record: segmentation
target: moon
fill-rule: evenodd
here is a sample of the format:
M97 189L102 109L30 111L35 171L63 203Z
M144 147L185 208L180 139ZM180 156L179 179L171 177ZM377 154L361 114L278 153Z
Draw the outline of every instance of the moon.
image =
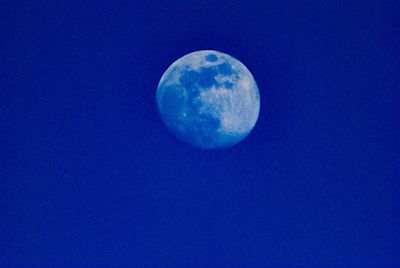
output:
M203 50L190 53L180 58L170 65L160 79L157 90L156 99L159 112L162 120L169 129L180 139L198 148L205 149L214 149L230 147L242 141L253 129L258 119L260 107L260 99L258 87L252 75L243 63L228 54L212 50Z

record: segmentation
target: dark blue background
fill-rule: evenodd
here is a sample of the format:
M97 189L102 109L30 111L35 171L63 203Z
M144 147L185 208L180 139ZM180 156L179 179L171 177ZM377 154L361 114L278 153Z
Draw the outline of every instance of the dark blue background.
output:
M0 267L11 267L280 267L400 267L399 166L399 67L400 5L398 1L378 1L371 1L157 1L0 1ZM189 52L213 48L238 58L251 70L259 86L261 98L261 110L258 124L245 141L230 149L219 151L203 151L191 148L175 139L159 119L155 102L156 88L161 75L173 61Z

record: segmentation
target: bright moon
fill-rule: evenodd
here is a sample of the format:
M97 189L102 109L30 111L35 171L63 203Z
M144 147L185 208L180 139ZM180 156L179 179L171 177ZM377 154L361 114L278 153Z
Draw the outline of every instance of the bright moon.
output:
M226 54L217 51L206 50L190 53L180 58L169 67L162 76L158 86L156 99L161 118L168 128L180 139L196 147L207 149L225 148L236 144L244 139L252 130L258 118L260 107L260 99L257 85L252 75L245 65L236 59Z

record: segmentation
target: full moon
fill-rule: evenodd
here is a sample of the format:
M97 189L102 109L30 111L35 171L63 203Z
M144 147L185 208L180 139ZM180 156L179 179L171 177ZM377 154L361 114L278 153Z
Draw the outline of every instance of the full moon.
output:
M213 149L230 147L242 141L251 131L255 125L258 118L260 107L260 99L257 85L252 75L243 63L227 54L211 50L203 50L188 54L175 61L163 74L158 85L156 97L158 109L163 122L178 138L196 147L204 149Z

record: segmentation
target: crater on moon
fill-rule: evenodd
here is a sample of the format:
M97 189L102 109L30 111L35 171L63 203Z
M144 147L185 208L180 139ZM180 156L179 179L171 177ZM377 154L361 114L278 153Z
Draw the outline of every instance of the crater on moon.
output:
M222 148L231 146L243 140L252 130L258 118L260 106L259 94L257 85L249 70L238 60L226 54L216 51L204 50L188 54L177 60L166 70L161 79L158 86L156 99L161 118L170 130L180 139L187 142L196 147L207 149Z

